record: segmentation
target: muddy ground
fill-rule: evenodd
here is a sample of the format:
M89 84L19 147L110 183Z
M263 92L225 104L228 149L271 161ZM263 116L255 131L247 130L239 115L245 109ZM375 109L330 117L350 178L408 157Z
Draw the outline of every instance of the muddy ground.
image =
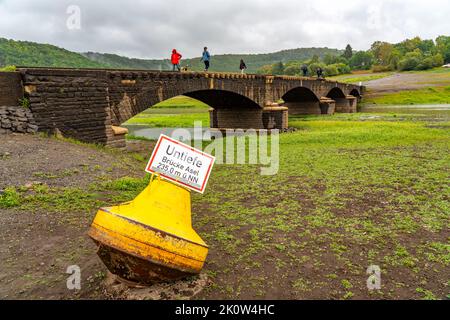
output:
M0 209L0 298L38 299L95 298L106 298L100 284L106 274L106 269L97 257L95 244L85 235L95 212L87 213L81 209L58 214L34 208L30 211L10 209ZM0 190L11 186L32 188L32 185L46 185L50 187L61 187L86 188L103 177L140 176L144 174L141 163L137 161L124 163L120 154L114 151L109 153L95 148L39 136L14 134L1 137L0 150ZM71 265L80 265L83 285L81 291L69 291L66 286L66 279L69 275L64 272Z

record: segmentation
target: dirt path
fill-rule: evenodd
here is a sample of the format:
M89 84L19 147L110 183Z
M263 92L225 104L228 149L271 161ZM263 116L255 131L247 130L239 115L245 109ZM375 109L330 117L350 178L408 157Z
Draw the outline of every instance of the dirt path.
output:
M368 96L380 95L408 90L415 90L428 87L450 85L450 82L448 73L417 72L411 73L401 72L403 73L395 73L386 77L365 82L364 84L368 89Z

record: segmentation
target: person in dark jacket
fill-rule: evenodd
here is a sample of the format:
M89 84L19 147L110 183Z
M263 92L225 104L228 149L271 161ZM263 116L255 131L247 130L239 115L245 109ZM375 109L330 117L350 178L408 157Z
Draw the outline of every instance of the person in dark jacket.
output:
M180 72L180 67L179 63L182 56L176 49L173 49L172 52L171 58L171 62L173 66L173 70L174 72L176 67Z
M318 79L319 78L323 78L323 71L321 67L318 67L316 71Z
M304 77L306 77L308 72L308 68L306 64L304 64L301 66L301 70L302 72Z
M244 74L245 69L247 69L247 67L244 61L243 60L242 58L240 61L240 67L239 67L241 71L241 74Z
M207 72L209 68L210 64L210 55L207 49L207 47L204 47L204 52L203 50L201 61L203 61L205 65L205 70L203 71Z

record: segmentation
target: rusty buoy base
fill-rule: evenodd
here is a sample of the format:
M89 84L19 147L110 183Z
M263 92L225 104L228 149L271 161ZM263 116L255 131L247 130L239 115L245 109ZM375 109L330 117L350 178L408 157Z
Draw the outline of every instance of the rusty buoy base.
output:
M152 179L149 185L132 201L115 206L99 208L88 233L98 246L98 255L110 272L126 280L136 282L140 284L152 284L156 282L175 280L197 274L202 270L209 248L191 226L191 214L190 193L185 189L166 181L158 179Z
M139 284L150 285L155 283L178 280L184 278L195 275L195 273L186 272L172 268L147 260L143 259L101 244L99 244L97 253L99 257L111 273L128 282L128 284Z

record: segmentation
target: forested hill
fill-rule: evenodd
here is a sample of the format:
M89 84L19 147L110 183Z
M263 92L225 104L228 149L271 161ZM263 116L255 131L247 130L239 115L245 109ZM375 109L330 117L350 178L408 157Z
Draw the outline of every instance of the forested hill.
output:
M268 64L272 64L277 62L300 61L310 59L315 55L322 59L326 54L334 55L339 55L344 51L340 50L327 48L300 48L285 50L273 53L261 54L230 54L216 55L211 51L212 56L211 65L211 71L217 71L234 72L239 71L239 60L243 58L248 68L247 72L251 73L255 72L261 67ZM159 70L166 70L172 68L169 59L161 60L132 59L125 57L112 54L105 54L89 52L82 54L94 61L116 68L154 69ZM188 66L192 70L202 70L203 66L200 57L189 59L181 59L181 66Z
M161 70L170 70L171 66L168 59L161 60L151 59L137 59L125 57L113 54L88 52L86 53L79 53L73 52L48 44L43 44L26 41L9 40L4 38L0 38L0 67L11 65L61 67L96 68L152 69ZM336 55L341 54L342 50L323 48L300 48L285 50L273 53L261 54L236 54L214 55L214 50L211 50L212 57L211 66L211 71L238 71L239 63L240 59L244 59L248 67L248 72L254 72L262 66L279 62L286 62L294 60L304 60L309 59L316 55L322 58L327 54ZM191 59L182 59L181 63L182 67L188 65L190 70L202 70L202 64L199 57Z
M48 44L43 44L25 41L21 41L9 40L4 38L0 38L0 68L8 65L59 67L77 67L94 68L103 67L103 65L97 62L90 60L78 53L73 52Z

